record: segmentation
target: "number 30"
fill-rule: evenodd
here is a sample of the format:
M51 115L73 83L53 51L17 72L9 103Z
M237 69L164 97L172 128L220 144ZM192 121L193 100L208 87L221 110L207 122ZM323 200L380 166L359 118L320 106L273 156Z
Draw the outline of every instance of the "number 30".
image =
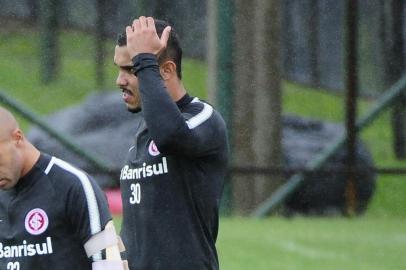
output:
M7 270L20 270L20 266L19 262L9 262L7 265Z
M131 184L130 188L131 190L131 195L130 200L129 200L131 204L139 204L141 200L141 187L139 183L135 183L137 184Z

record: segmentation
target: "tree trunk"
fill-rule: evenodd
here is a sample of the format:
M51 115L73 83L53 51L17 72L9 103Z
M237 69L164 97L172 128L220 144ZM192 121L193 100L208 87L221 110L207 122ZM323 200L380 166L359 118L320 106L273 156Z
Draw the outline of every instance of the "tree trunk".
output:
M208 23L209 34L208 45L209 48L208 53L208 97L210 101L215 104L218 110L225 120L228 131L229 139L231 142L233 137L232 122L233 96L234 89L233 56L233 48L234 42L233 19L234 9L233 0L209 0L208 5L208 14L209 18ZM230 177L226 176L225 182L221 205L221 214L230 214L231 210L231 188ZM232 147L229 153L233 153Z
M59 64L60 57L58 40L59 32L59 23L58 19L59 7L59 0L40 0L40 31L41 39L40 43L41 53L41 81L44 83L49 83L56 80L58 74L60 63Z
M403 0L392 0L388 1L380 0L380 37L383 59L384 57L383 66L383 84L386 90L399 79L404 71L404 53L403 48L404 44L403 39ZM394 106L392 113L392 121L393 147L395 154L398 159L403 159L406 157L405 132L405 112L404 108L406 104L405 99L406 101L405 95L402 95L398 102Z
M104 66L106 51L105 45L106 35L106 30L105 19L107 15L107 0L96 0L97 11L95 29L95 53L94 57L95 57L95 73L96 87L101 91L105 86L105 75Z
M218 55L217 51L218 45L218 40L217 36L218 34L217 27L218 23L217 19L218 13L217 4L217 0L208 0L208 18L207 22L208 26L208 53L207 58L208 68L207 85L207 89L208 101L212 103L217 105L216 91L217 89L217 61Z
M346 134L347 138L346 145L347 150L346 155L347 181L344 195L346 199L346 214L350 216L354 215L357 207L357 195L355 183L356 181L356 175L353 169L357 162L356 150L357 146L357 134L355 125L357 116L357 102L359 90L358 77L358 42L358 1L346 0L346 70L347 74L346 79Z
M240 167L252 166L261 167L279 166L281 162L281 115L280 58L279 53L280 33L280 2L275 0L258 0L251 2L236 0L235 32L235 55L234 60L236 85L234 99L235 108L234 121L234 146L233 165ZM280 184L280 177L268 176L241 176L235 175L233 179L233 198L235 213L242 215L247 215L261 202L270 195L275 188Z
M311 84L317 87L321 86L320 85L320 73L318 56L320 51L319 48L319 11L318 0L311 0L310 7L310 17L308 21L309 23L309 40L310 56L311 78Z
M403 31L404 5L403 0L392 0L383 2L384 9L383 20L384 34L383 38L384 42L384 63L384 81L385 89L389 87L399 79L404 71L404 52ZM395 105L392 114L393 146L395 154L398 159L406 159L406 146L405 142L406 136L405 132L406 124L406 115L405 113L406 97L404 93Z
M255 35L255 44L254 57L256 64L256 81L255 110L254 149L256 156L256 165L260 167L281 166L281 132L282 128L281 123L281 70L279 50L280 46L280 5L279 1L257 0L256 11L256 19L255 26L257 31ZM281 178L274 174L271 178L270 176L257 177L256 181L255 204L257 205L265 200L281 183Z
M253 122L254 116L253 108L254 104L255 88L254 73L255 64L252 53L254 49L252 39L254 28L252 21L255 15L252 3L244 0L236 0L235 5L235 45L234 49L235 53L234 60L235 82L234 105L234 122L233 120L234 139L232 147L234 149L233 160L233 165L240 167L254 165L255 154L252 147L252 142L254 126ZM242 215L248 215L254 204L254 182L251 177L245 176L235 175L232 178L233 202L233 208L236 213Z

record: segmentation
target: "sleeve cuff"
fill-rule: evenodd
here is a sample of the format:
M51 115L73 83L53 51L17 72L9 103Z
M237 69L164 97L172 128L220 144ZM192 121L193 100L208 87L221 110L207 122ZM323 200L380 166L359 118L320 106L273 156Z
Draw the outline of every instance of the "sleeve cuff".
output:
M138 72L146 68L151 67L159 67L156 55L149 53L143 53L136 55L132 60L132 61L134 69L134 75L136 75L137 77Z

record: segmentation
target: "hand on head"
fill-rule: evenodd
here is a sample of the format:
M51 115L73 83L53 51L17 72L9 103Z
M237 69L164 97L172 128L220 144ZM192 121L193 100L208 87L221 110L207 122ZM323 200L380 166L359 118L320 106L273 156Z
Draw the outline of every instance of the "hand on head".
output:
M169 26L165 28L160 38L156 31L154 19L151 17L142 16L138 19L134 19L132 26L126 26L127 48L131 58L132 58L141 53L151 53L157 55L164 49L166 48L169 37L171 27Z

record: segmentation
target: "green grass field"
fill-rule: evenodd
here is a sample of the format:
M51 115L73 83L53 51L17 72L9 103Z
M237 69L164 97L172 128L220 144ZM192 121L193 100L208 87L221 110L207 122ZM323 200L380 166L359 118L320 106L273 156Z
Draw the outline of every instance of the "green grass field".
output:
M222 269L227 270L251 269L262 270L276 269L327 270L337 269L358 270L405 269L406 259L403 254L406 249L406 232L404 228L404 219L395 219L363 218L359 219L305 218L286 219L280 218L269 218L265 220L230 219L222 219L218 245Z
M391 270L404 269L406 262L404 255L406 248L406 232L404 228L405 218L378 218L366 217L350 219L342 218L297 218L289 219L274 217L260 220L240 218L224 218L220 219L220 230L217 245L219 254L220 266L221 270L245 270L249 269L262 270L276 269L281 270L379 270L387 269ZM120 217L115 218L117 227L120 227Z
M222 218L218 243L220 261L222 270L271 269L367 269L404 269L406 260L403 254L406 249L406 176L379 176L377 190L365 216L351 219L343 218L297 218L289 219L274 217L261 220L238 218ZM27 31L22 35L15 31L6 32L3 28L0 32L0 89L28 106L28 108L41 114L45 114L79 102L95 90L94 73L92 62L92 39L87 35L75 32L66 32L61 35L62 53L62 62L61 75L58 81L45 86L39 82L38 34L34 31ZM344 112L342 97L284 82L283 93L283 104L284 112L333 121L342 121ZM376 164L382 166L406 166L406 162L395 160L391 148L390 115L386 113L361 134L372 153ZM186 60L184 67L185 86L195 95L205 98L206 76L206 69L203 63L193 60ZM109 42L110 49L105 66L108 84L105 89L115 89L114 83L117 69L112 65L113 42ZM361 113L365 113L374 102L361 100L359 108ZM28 124L21 119L24 129L28 129ZM117 226L120 227L120 218L116 218Z

